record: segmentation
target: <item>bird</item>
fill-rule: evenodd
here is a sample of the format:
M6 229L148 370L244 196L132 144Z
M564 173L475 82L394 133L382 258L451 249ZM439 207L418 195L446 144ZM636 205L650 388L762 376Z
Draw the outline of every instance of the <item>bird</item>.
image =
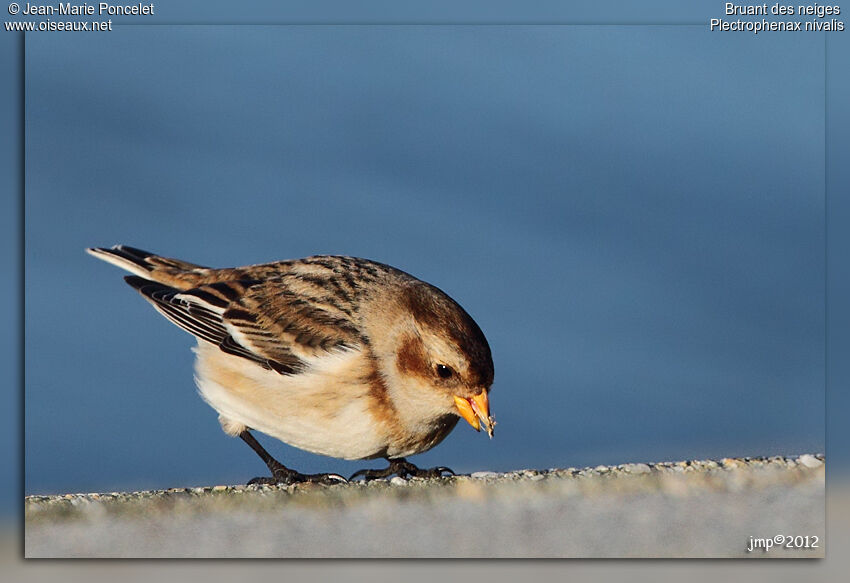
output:
M223 432L246 442L264 462L272 475L250 479L249 484L339 483L359 478L370 480L397 475L401 477L441 477L455 472L443 466L423 470L405 459L439 445L462 418L478 432L483 427L492 439L496 422L490 412L489 395L494 378L493 358L486 337L472 317L442 290L392 266L366 259L337 255L321 255L232 268L210 268L123 245L87 248L87 253L130 272L124 279L166 318L197 339L194 379L201 397L216 411ZM257 431L305 451L341 459L366 460L384 458L389 465L383 469L363 469L349 476L301 473L277 461L258 441L251 431Z

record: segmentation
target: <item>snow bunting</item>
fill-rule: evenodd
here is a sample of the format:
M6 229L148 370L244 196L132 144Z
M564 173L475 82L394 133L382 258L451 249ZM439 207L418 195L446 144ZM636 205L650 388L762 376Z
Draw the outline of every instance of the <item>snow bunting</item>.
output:
M494 422L490 415L488 395L495 374L490 348L482 331L465 310L441 290L391 266L364 259L341 256L321 256L234 268L214 269L120 245L110 248L90 248L88 253L133 273L124 279L169 320L198 339L195 379L202 398L217 411L224 433L242 438L266 463L273 476L251 480L264 483L331 482L345 479L335 474L301 474L276 461L249 432L252 428L296 447L319 454L347 459L386 458L391 464L384 470L362 470L354 475L368 479L392 475L439 476L448 468L421 470L403 458L429 450L444 439L462 416L477 431L483 426L492 438Z

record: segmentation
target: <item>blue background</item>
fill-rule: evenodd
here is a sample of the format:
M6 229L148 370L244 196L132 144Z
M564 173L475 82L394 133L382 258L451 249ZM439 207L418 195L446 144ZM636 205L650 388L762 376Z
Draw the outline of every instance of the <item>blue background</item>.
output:
M220 433L215 414L194 394L189 337L160 317L122 281L120 271L82 253L84 246L126 243L203 264L229 266L322 253L353 254L390 263L446 290L474 316L490 340L497 369L491 404L500 426L493 442L461 425L442 445L412 461L468 471L824 451L824 284L824 42L820 35L711 34L704 26L165 26L125 27L105 35L28 35L26 51L26 493L92 491L242 482L266 470L247 446ZM365 465L309 455L260 436L274 454L302 471L352 471Z

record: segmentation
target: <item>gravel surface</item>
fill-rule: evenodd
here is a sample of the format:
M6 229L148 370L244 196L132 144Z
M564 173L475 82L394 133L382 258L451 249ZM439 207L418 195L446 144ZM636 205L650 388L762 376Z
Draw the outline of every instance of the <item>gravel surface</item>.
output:
M327 486L306 483L292 486L218 486L139 492L30 496L25 499L25 556L33 557L824 557L824 455L807 453L801 456L628 464L577 469L523 470L505 473L486 472L436 479L384 480ZM818 537L818 548L774 548L747 552L751 539L777 537Z

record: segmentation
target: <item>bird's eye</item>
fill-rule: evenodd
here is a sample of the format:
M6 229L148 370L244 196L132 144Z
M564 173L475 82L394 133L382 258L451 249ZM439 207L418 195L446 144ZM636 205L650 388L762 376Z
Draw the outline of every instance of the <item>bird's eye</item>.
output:
M454 374L451 368L445 365L441 364L436 364L436 371L439 377L446 379L450 378Z

